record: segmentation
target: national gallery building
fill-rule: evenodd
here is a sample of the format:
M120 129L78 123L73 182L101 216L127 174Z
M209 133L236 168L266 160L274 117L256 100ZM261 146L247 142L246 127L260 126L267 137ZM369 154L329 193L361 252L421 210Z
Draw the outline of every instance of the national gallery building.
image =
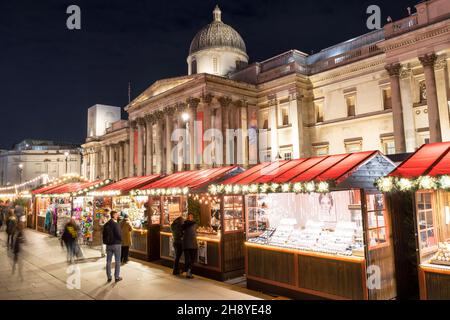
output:
M129 120L121 120L117 108L105 106L89 111L88 136L83 148L83 175L92 180L110 178L117 180L129 176L136 176L196 169L229 163L226 154L232 154L231 162L247 167L257 162L373 150L379 150L386 154L399 154L413 152L424 143L450 141L450 2L446 0L430 0L416 4L415 13L401 20L390 22L381 29L360 36L310 55L294 49L263 61L250 63L244 40L235 29L223 22L221 9L214 8L212 22L200 29L191 42L187 59L187 75L157 81L125 107ZM175 164L172 160L172 154L177 142L170 138L175 129L187 129L190 133L186 150L192 160L208 149L213 163L200 158L200 163ZM268 141L260 151L246 134L230 138L235 142L218 151L216 142L202 135L210 129L220 130L225 140L230 139L225 133L230 129L241 129L243 133L258 132ZM237 155L242 156L242 163L237 163Z

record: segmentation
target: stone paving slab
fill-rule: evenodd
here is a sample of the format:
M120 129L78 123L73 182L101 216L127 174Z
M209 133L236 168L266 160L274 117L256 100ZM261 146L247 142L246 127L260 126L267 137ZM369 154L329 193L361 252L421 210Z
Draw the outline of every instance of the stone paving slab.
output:
M16 270L16 274L12 275L12 254L6 247L6 232L0 231L0 300L168 300L249 300L272 299L272 297L238 286L212 280L197 276L191 280L178 276L172 276L171 269L155 264L133 259L126 265L121 268L121 276L125 279L118 283L106 283L105 258L101 258L98 250L83 247L85 259L74 264L71 268L79 268L81 276L80 283L80 289L69 289L66 282L69 276L65 250L61 246L57 238L32 230L27 229L25 233L26 242L20 259L21 263L23 276L23 281Z

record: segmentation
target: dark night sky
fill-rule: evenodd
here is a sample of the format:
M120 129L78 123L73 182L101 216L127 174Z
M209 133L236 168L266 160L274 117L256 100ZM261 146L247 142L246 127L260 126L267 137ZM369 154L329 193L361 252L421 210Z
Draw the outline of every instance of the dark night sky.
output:
M381 6L384 23L389 15L395 20L407 16L407 6L413 7L418 0L228 0L166 0L162 1L136 0L8 0L0 0L0 148L9 148L15 143L27 138L60 140L82 144L86 135L87 108L97 103L125 106L128 98L128 81L132 81L132 99L155 81L159 79L187 74L186 59L190 42L198 30L212 20L212 11L216 3L220 5L224 22L234 27L241 35L246 43L250 62L261 61L290 49L298 49L307 53L319 50L368 32L366 25L366 8L373 3ZM72 4L80 5L82 12L82 31L69 31L66 27L66 8Z

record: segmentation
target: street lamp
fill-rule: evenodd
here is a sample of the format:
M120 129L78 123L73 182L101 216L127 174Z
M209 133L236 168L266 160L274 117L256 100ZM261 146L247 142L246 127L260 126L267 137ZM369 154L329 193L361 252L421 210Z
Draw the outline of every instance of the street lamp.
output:
M22 163L18 165L19 173L20 181L19 179L19 184L23 183L22 182L23 169L23 165Z
M64 151L65 161L65 167L66 165L65 172L67 175L68 171L68 161L69 153L67 150L65 153Z

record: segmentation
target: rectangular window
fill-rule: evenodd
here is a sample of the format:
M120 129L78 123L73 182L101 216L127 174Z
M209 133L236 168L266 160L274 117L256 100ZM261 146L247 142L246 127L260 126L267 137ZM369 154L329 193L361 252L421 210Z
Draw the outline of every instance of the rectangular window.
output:
M419 243L419 247L422 254L435 251L437 244L437 237L435 227L433 212L433 196L432 192L418 192L416 196L417 202L416 206L417 216L417 220Z
M385 138L382 138L381 140L383 153L387 155L394 154L396 153L395 146L395 142L393 137L389 137Z
M320 146L315 146L313 147L315 156L324 156L329 154L329 146L327 145L324 145Z
M278 126L287 126L290 124L289 119L289 105L287 104L283 105L280 105L278 109Z
M387 212L385 206L384 195L380 194L368 194L366 198L367 198L368 229L369 231L369 248L371 249L385 245L388 245L389 239L389 230L388 225Z
M386 89L382 89L383 105L384 110L392 109L392 104L391 89L389 88L384 88Z
M347 116L350 117L355 116L356 114L356 95L349 95L345 97L346 101L347 109Z
M218 73L218 61L217 57L213 57L213 70L214 74Z
M324 103L316 103L314 104L315 114L315 123L320 123L324 121L323 104Z
M284 160L292 160L292 152L285 152L284 155Z
M269 129L269 112L268 110L264 110L259 112L259 120L261 128L267 130Z
M357 140L359 141L345 142L345 145L346 153L350 153L361 152L362 150L362 140Z

